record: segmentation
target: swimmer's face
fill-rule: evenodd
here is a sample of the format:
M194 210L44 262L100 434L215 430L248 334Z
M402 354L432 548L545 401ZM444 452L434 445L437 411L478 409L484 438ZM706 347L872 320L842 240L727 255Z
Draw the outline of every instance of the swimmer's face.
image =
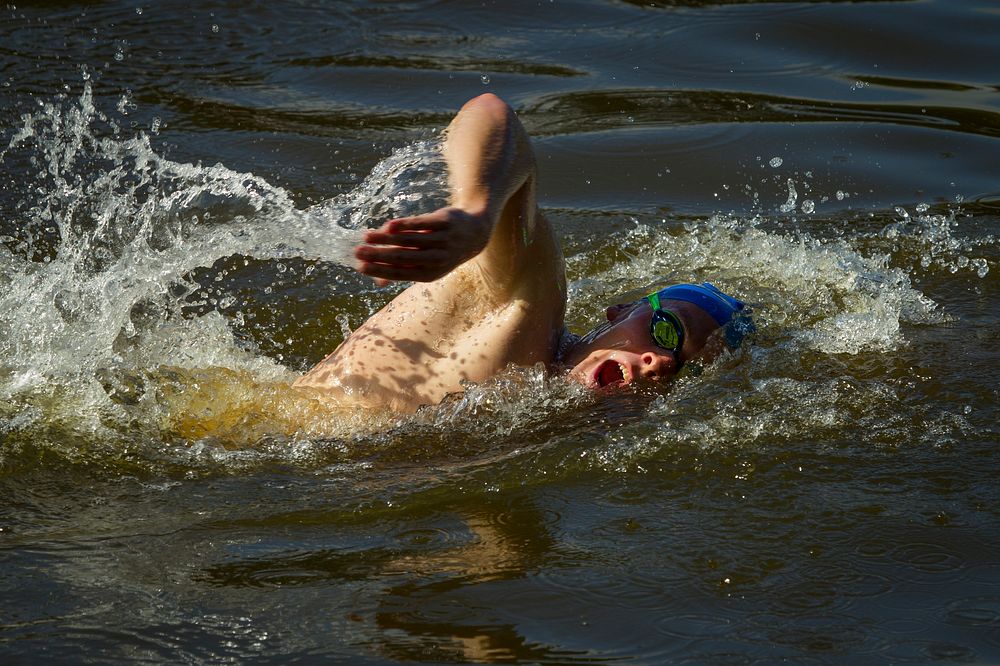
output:
M567 354L566 363L571 366L570 377L591 388L629 384L640 379L655 379L673 377L679 368L673 353L657 345L650 335L651 306L644 300L636 303L615 305L607 309L608 322L599 326L582 338Z

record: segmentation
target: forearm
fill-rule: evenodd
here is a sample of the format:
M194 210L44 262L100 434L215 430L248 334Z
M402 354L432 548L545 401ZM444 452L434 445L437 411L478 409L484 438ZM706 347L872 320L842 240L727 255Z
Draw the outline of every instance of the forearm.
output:
M444 149L451 189L451 206L422 215L389 220L378 229L365 232L365 243L356 248L357 269L382 284L390 280L433 281L473 257L497 284L512 284L520 279L526 248L534 242L538 230L534 192L534 159L528 136L511 109L495 95L485 94L472 100L463 107L448 127ZM553 249L539 259L546 261L558 253Z
M528 136L510 107L494 94L484 94L466 103L449 126L444 151L452 194L451 204L473 215L485 214L491 230L497 223L506 203L534 174L534 159Z

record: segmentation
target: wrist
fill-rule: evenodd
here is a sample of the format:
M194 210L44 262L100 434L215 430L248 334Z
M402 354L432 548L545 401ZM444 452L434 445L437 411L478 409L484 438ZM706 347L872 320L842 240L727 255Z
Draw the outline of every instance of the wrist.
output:
M454 197L452 203L453 207L472 217L481 218L493 219L496 211L492 201L487 197L473 197L469 198L461 197Z

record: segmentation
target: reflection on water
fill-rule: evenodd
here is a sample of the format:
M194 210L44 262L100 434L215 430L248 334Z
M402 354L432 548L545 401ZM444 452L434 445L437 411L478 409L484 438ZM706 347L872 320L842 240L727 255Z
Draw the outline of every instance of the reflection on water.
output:
M43 651L57 660L216 661L322 659L346 663L557 663L992 662L1000 659L996 426L998 317L997 12L987 2L581 2L507 2L502 10L464 3L210 5L50 3L3 7L0 34L0 467L0 548L4 553L0 653L16 662ZM759 333L753 344L693 376L596 397L539 368L516 369L409 417L353 413L287 386L400 288L378 289L345 266L359 229L391 216L439 206L445 191L436 133L463 100L488 89L510 99L537 140L542 202L568 257L570 327L592 327L604 305L669 282L710 280L753 305Z

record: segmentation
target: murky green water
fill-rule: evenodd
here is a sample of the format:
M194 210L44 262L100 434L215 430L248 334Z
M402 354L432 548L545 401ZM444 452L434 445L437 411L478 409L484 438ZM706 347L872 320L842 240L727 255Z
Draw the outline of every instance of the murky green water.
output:
M161 3L41 2L0 8L0 650L4 662L509 662L558 664L987 663L1000 662L999 357L1000 107L1000 6L988 0L904 2L554 2ZM507 98L536 140L542 206L558 230L568 261L571 327L587 329L615 296L671 281L710 280L753 304L759 331L754 346L694 377L597 398L535 369L513 372L406 420L371 413L347 419L287 386L395 292L376 288L340 264L361 227L395 213L433 207L443 194L436 135L464 100L487 90Z

